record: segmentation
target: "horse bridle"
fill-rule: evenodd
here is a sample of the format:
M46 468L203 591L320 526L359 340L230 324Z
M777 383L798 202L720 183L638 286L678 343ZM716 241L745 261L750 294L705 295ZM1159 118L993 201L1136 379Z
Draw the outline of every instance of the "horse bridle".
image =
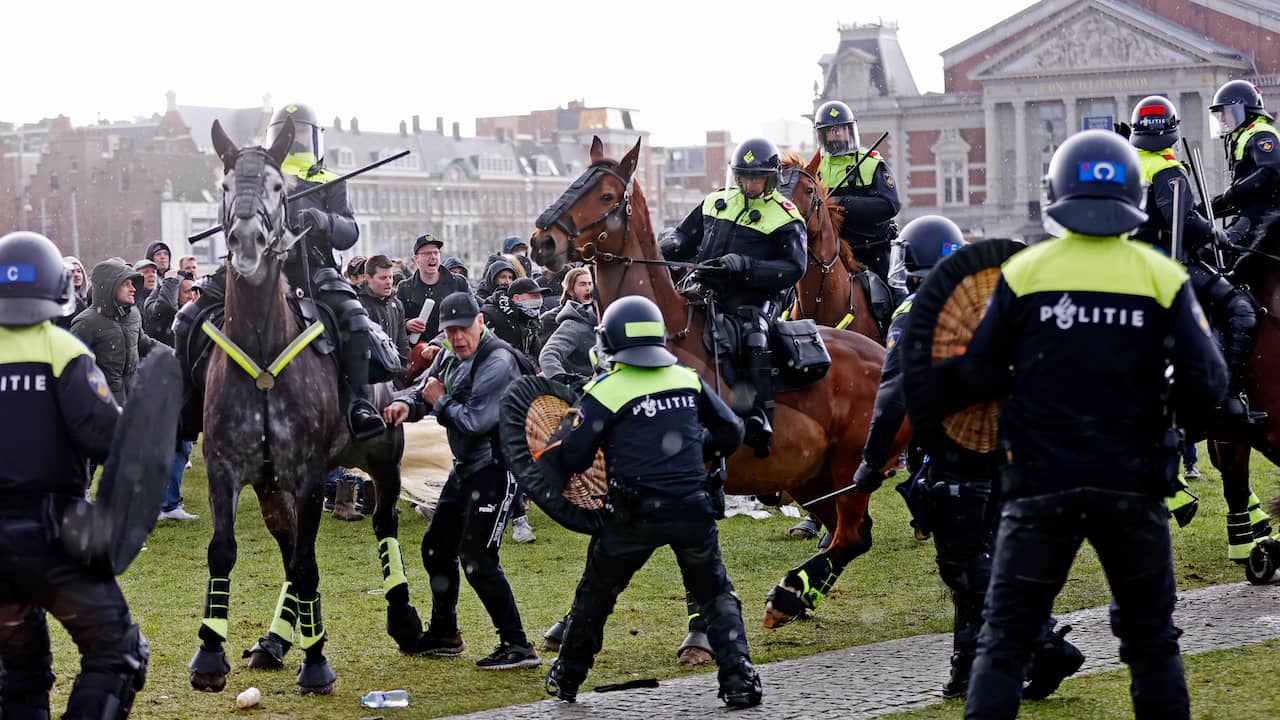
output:
M815 195L804 216L806 229L822 200L815 191L821 186L818 179L804 168L797 165L785 167L785 172L779 172L779 187L792 186L789 197L794 203L794 194L799 185L794 183L794 177L798 174L808 178L813 184ZM840 260L840 253L839 238L837 238L835 253L829 261L825 261L815 254L810 243L806 243L806 252L810 261L817 266L820 272L819 286L815 298L815 303L819 306L814 309L815 318L822 302L828 276L834 267ZM853 306L852 287L853 273L849 272L851 285L849 303L849 309L852 313Z
M259 147L248 147L240 150L232 165L236 180L235 192L229 203L224 200L221 219L224 232L231 227L236 219L249 219L255 216L260 218L270 240L264 252L276 255L285 254L277 248L285 226L284 220L287 215L287 196L282 193L281 202L274 213L269 213L261 199L263 187L266 181L265 169L268 165L284 176L279 164L267 151Z
M576 245L572 242L594 226L605 223L617 213L623 212L624 234L627 220L632 214L631 200L634 177L624 177L606 164L599 162L594 164L568 188L555 203L544 211L535 221L535 228L544 231L554 227L566 235L570 242L569 260L579 259ZM589 191L606 175L617 179L624 187L623 193L616 203L596 218L579 229L568 211L579 199ZM608 233L607 228L597 236L597 243L605 241ZM581 259L591 261L584 253ZM594 248L594 243L587 246Z

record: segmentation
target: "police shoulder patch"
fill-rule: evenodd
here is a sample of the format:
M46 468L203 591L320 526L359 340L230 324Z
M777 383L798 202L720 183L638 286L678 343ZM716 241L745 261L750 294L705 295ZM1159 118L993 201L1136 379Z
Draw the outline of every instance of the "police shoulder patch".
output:
M891 188L895 186L895 182L894 178L892 174L886 170L884 177L885 177L885 184Z
M890 350L894 348L900 338L901 332L901 327L895 327L890 330L886 343L886 350Z
M782 207L790 211L795 209L794 204L788 200L782 199L780 203Z
M1207 336L1212 336L1212 330L1209 322L1198 301L1192 299L1192 313L1201 329Z
M1275 141L1271 138L1262 138L1258 143L1257 148L1263 152L1271 153L1275 147Z
M98 398L104 402L109 403L113 403L114 399L104 375L99 367L95 364L90 366L87 376L88 383Z

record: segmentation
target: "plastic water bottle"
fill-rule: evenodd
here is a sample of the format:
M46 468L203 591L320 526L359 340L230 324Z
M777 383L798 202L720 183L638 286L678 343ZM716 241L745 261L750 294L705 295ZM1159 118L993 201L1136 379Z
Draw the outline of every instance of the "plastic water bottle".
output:
M371 691L360 700L362 706L372 708L397 707L407 707L409 704L409 695L407 690L392 690L390 691Z

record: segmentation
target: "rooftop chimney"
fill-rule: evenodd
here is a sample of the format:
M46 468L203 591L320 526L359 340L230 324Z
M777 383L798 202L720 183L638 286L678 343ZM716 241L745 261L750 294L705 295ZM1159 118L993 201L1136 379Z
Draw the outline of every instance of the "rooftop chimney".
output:
M439 135L443 136L444 132L444 120L442 116L437 116L435 120L436 131Z
M402 137L407 137L408 133L407 129L407 125L405 121L401 120L399 124L399 132Z
M460 139L460 123L456 121L452 123L452 135L453 139L458 140Z
M412 115L412 130L415 135L421 133L420 115Z
M355 134L359 134L360 130L359 131L358 117L353 116L350 123L351 132Z
M342 130L342 122L340 116L335 116L333 122L333 126L335 130L341 132Z
M176 110L176 92L170 90L165 93L166 101L166 111L170 112Z

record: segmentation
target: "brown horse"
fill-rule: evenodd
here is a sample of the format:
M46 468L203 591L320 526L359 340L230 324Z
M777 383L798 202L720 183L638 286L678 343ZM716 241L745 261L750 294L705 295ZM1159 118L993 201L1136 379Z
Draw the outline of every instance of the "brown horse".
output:
M541 217L529 243L537 262L554 270L579 257L595 264L596 286L603 308L621 296L640 295L653 299L663 312L672 350L683 364L696 369L709 383L716 383L716 372L703 340L705 313L676 291L664 262L660 259L643 192L632 181L640 148L639 141L619 162L604 158L601 140L594 138L590 151L591 165ZM756 459L750 450L740 450L729 459L725 491L732 494L761 495L785 491L802 503L850 484L864 447L885 352L876 342L853 332L822 328L822 336L833 362L823 380L805 389L778 394L772 454L766 459ZM854 491L814 506L813 511L834 536L829 548L793 570L768 594L764 626L774 628L817 606L849 561L871 548L871 525L866 494ZM893 457L906 445L905 431L897 440Z
M847 244L841 241L835 222L835 215L824 201L826 190L817 178L821 154L816 152L807 166L796 154L788 153L783 157L779 188L795 205L797 210L805 219L808 238L806 273L796 287L796 300L787 314L790 319L810 318L821 325L850 330L866 336L879 343L883 343L879 326L871 311L864 287L858 278L861 273L868 272L854 257Z
M1229 513L1241 517L1247 513L1256 539L1261 540L1270 533L1269 523L1250 487L1249 472L1251 449L1257 449L1274 464L1280 465L1280 383L1270 362L1280 359L1280 222L1274 216L1259 236L1258 253L1246 254L1232 274L1234 283L1250 287L1262 308L1258 315L1257 343L1246 370L1246 390L1250 398L1251 409L1266 412L1266 419L1249 427L1243 435L1223 436L1209 428L1209 446L1211 462L1221 473ZM1256 545L1246 565L1246 575L1252 582L1268 582L1280 560L1280 554L1272 543L1269 552ZM1280 497L1271 504L1280 512Z
M223 335L210 358L205 377L204 448L214 532L208 548L209 581L199 638L203 641L190 665L192 686L199 690L222 691L230 668L222 647L227 638L230 575L236 559L235 518L240 492L249 484L255 490L267 528L279 545L287 574L268 633L246 654L251 668L279 669L296 633L305 656L296 682L303 693L328 694L336 678L323 653L326 637L321 614L315 546L321 514L323 483L330 467L362 467L372 475L378 503L372 520L382 561L388 631L402 648L414 648L421 633L421 621L411 605L398 543L394 505L400 490L399 464L404 436L398 427L366 442L352 443L339 402L338 370L333 360L304 348L286 361L301 330L287 301L282 271L285 256L298 237L289 231L285 179L279 167L293 139L292 119L270 149L236 147L215 120L212 143L225 167L222 220L229 250ZM374 397L383 405L391 399L383 385Z

